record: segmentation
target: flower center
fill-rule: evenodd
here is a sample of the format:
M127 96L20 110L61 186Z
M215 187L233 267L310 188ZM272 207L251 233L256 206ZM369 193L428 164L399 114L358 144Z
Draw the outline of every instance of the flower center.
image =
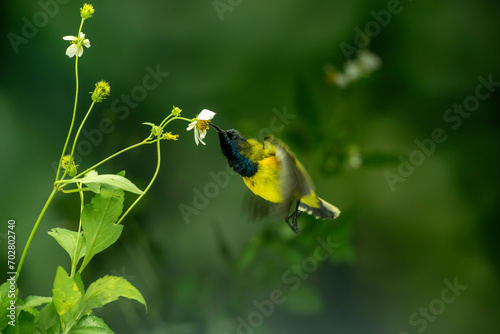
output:
M205 120L198 120L196 124L197 128L201 131L205 131L209 129L209 121Z

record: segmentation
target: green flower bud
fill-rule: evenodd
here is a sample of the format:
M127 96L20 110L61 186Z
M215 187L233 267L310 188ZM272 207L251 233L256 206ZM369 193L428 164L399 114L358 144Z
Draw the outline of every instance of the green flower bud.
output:
M77 173L77 165L75 165L74 158L69 155L67 155L63 157L62 162L62 168L66 170L67 170L69 176L75 176Z
M97 83L96 82L96 87L92 93L91 91L92 97L92 101L98 103L102 102L102 100L109 96L110 92L110 88L109 83L103 80L102 80Z
M92 5L90 4L84 4L82 8L80 8L80 13L83 20L90 18L94 12L94 9Z

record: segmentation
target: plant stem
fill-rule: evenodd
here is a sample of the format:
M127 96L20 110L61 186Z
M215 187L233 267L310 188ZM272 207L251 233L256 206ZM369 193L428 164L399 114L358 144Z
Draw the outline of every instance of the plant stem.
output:
M121 150L106 158L91 167L80 173L71 179L76 179L81 177L85 174L94 169L100 165L113 158L131 149L138 147L142 145L149 144L153 143L155 141L148 141L149 137L144 140L143 141L133 145Z
M94 101L93 101L87 112L78 129L74 139L70 156L73 157L74 151L76 146L77 140L85 122L89 115L95 103Z
M69 142L74 124L76 116L77 103L78 99L79 86L78 69L78 60L79 58L78 53L78 49L76 56L75 63L75 75L76 83L75 96L73 113L69 131L63 148L59 162L58 169L57 167L55 182L59 179L60 170L61 170L62 161L66 151L67 146ZM79 37L83 24L84 20L82 18L77 37ZM61 178L63 179L67 172L66 170Z
M80 199L81 203L80 214L79 226L78 229L76 242L73 259L71 267L71 272L70 277L73 277L75 273L77 264L79 260L81 249L79 246L79 242L81 231L81 224L82 226L81 216L84 206L84 198L83 191L80 191ZM77 184L78 190L82 190L81 185L81 184L77 182Z
M161 150L160 148L161 134L159 134L156 140L157 144L157 157L158 157L156 170L150 182L146 188L145 188L143 193L136 199L123 215L119 219L116 224L120 224L125 217L132 209L142 198L147 192L150 188L154 182L159 172L161 163ZM185 118L176 116L170 119L170 114L167 118L162 121L160 125L162 129L172 121L176 119L181 119L190 122L193 120Z
M71 122L67 137L63 148L59 162L58 168L57 169L55 181L58 181L62 163L62 161L64 156L70 139L76 116L77 103L78 99L79 84L78 75L78 57L77 55L75 62L76 87L76 91L75 96L73 113ZM65 172L62 178L63 178L66 173Z
M58 190L55 186L54 187L37 219L25 246L16 272L18 277L19 277L28 250L36 232L51 202ZM71 123L68 133L61 155L56 173L55 182L57 182L59 178L63 157L64 157L71 135L75 121L78 101L79 84L78 71L78 51L75 60L75 80L76 84L75 93L74 105ZM81 32L84 20L82 18L78 32L77 37L79 37ZM66 170L61 178L62 180L68 171Z
M19 277L25 258L31 243L37 230L40 223L45 214L45 213L51 202L57 192L57 188L55 187L54 187L37 219L25 246L21 257L17 268L17 277Z
M150 182L146 188L145 188L143 193L137 198L127 210L120 218L117 222L116 224L120 224L121 222L125 217L132 209L142 198L147 192L150 188L154 182L159 172L161 163L161 152L160 147L161 135L156 139L157 145L157 158L158 156L157 166L154 174Z

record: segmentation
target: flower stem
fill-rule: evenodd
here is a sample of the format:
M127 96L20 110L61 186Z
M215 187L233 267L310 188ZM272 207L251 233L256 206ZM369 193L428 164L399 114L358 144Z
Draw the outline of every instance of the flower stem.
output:
M100 165L113 158L127 151L140 146L153 143L155 141L149 141L149 137L144 140L143 141L136 144L132 145L113 154L94 165L72 178L75 179L82 177L85 174L94 169Z
M73 259L71 267L71 272L70 277L73 277L75 273L77 264L79 260L81 249L79 246L79 242L81 231L82 222L81 220L81 216L84 206L84 198L83 191L80 191L80 200L81 204L80 211L80 216L79 225L78 229L76 242ZM82 190L81 183L77 182L77 186L78 190Z
M59 179L60 170L61 170L62 161L66 151L67 146L69 142L74 124L76 116L76 112L78 99L79 86L78 69L78 50L75 59L75 75L76 83L75 96L73 113L71 122L67 137L63 148L59 162L58 169L57 167L55 182ZM80 36L80 32L81 32L84 20L82 18L77 36ZM67 172L66 170L61 178L63 179Z
M150 188L154 182L159 172L161 163L161 150L160 148L161 134L159 134L156 140L157 144L157 158L158 156L157 166L154 174L150 182L143 192L132 204L123 215L119 219L116 224L120 224L126 216L132 209L142 198L147 192ZM193 120L177 116L170 118L171 114L160 123L160 126L162 129L172 121L176 119L181 119L190 122ZM152 142L147 142L150 143Z
M154 182L159 172L161 163L161 153L160 146L161 136L157 136L159 137L156 139L157 145L157 158L158 156L157 166L154 174L150 182L143 192L132 204L127 210L120 218L117 222L116 224L120 224L121 222L125 217L132 209L142 198L147 192L150 188Z
M86 114L79 127L77 131L74 139L70 156L73 157L74 152L79 135L82 129L84 124L90 113L95 103L94 101L93 101Z
M65 154L72 132L75 121L78 101L79 84L78 69L78 51L75 58L75 95L73 112L69 130L63 148L56 173L55 181L56 183L59 179L63 158ZM49 206L58 190L58 189L55 185L39 215L31 232L27 242L23 250L16 273L19 278L19 276L26 256L29 248L39 226ZM77 36L79 36L83 25L84 19L82 19L80 25ZM67 172L67 169L62 175L61 179L63 179ZM74 144L73 147L74 150Z
M31 243L37 230L40 223L46 212L46 211L55 195L57 193L57 189L58 188L54 187L37 219L22 253L17 269L17 277L19 277L26 256Z
M75 64L76 86L76 91L75 96L73 113L71 122L67 137L62 151L60 161L59 159L59 164L57 169L55 181L58 181L62 163L62 161L64 156L70 139L73 128L75 122L77 105L78 97L79 86L78 73L78 57L76 57ZM65 173L64 174L62 178L64 177Z

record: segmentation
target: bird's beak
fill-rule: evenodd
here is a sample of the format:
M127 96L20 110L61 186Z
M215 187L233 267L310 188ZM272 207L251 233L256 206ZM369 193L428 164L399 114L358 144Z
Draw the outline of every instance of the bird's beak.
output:
M219 127L212 123L209 123L209 126L212 127L218 132L224 135L226 135L226 131L223 130L219 128Z

